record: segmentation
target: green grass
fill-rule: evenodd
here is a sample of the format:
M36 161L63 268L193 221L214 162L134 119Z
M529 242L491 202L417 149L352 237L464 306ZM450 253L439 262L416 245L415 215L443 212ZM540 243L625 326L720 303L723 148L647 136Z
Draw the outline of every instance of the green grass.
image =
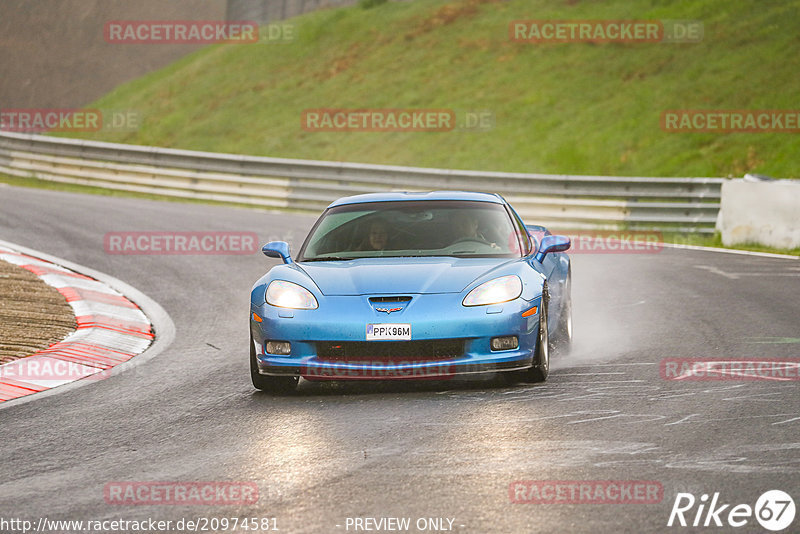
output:
M660 112L671 109L798 109L800 39L797 34L800 0L761 2L701 0L611 0L604 2L525 0L416 0L412 2L391 2L369 9L354 7L319 11L294 19L300 37L290 44L215 45L199 51L166 68L125 84L87 108L139 110L144 116L143 126L135 132L82 134L87 138L129 143L268 156L499 171L644 176L740 176L749 171L780 177L799 177L800 135L783 133L667 133L660 128ZM508 22L519 19L695 19L704 23L704 40L698 43L527 44L508 41ZM495 115L495 127L487 131L365 133L309 132L301 129L302 110L318 108L387 108L445 108L455 110L460 120L466 111L489 110Z

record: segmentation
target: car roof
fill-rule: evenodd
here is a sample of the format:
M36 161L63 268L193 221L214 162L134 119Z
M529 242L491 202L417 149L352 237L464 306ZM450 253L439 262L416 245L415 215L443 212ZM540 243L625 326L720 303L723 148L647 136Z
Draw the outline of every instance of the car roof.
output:
M504 199L498 194L491 193L460 191L439 191L417 192L407 192L394 191L388 192L362 194L340 198L329 205L329 208L334 206L372 202L403 201L448 200L474 201L487 202L499 204L505 203Z

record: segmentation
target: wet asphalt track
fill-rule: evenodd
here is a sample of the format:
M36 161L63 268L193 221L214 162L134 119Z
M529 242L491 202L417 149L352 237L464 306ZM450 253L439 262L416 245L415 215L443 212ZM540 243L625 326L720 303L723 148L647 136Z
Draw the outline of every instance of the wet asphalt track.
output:
M691 531L666 525L676 492L719 493L721 502L753 504L766 489L786 490L800 506L800 391L797 382L667 382L659 377L659 362L666 357L800 357L800 261L669 249L656 254L573 255L576 340L571 354L554 356L554 369L545 385L450 384L335 385L304 382L295 396L277 397L257 392L249 384L247 334L248 293L253 281L275 263L262 256L127 256L105 254L102 235L110 231L256 231L261 241L283 237L298 247L313 218L221 207L27 190L0 185L0 237L108 273L142 290L167 310L178 329L174 343L161 355L120 375L60 394L0 410L0 518L47 519L172 519L206 517L277 517L280 532L345 532L346 517L452 518L455 533L636 532ZM104 484L114 481L217 481L256 481L261 495L253 506L116 506L103 501ZM654 480L664 485L661 504L552 505L510 504L509 483L530 480ZM753 517L739 532L763 532ZM786 532L800 530L799 517ZM729 533L730 527L704 530Z

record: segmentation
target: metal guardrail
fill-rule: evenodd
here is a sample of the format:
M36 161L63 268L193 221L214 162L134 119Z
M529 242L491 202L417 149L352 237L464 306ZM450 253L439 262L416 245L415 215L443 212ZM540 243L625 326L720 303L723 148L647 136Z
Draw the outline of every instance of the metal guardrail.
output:
M722 178L651 178L530 174L438 169L247 156L109 143L27 134L0 132L0 172L9 175L128 191L318 213L333 200L342 196L376 191L453 189L497 192L506 197L526 221L568 229L630 229L713 233L720 204Z

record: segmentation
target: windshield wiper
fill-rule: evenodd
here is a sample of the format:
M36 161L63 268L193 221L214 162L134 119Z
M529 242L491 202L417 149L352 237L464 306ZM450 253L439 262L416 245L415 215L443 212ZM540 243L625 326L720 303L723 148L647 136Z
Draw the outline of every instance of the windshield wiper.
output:
M352 257L328 256L322 257L317 257L300 260L302 262L328 261L348 261L356 259Z

